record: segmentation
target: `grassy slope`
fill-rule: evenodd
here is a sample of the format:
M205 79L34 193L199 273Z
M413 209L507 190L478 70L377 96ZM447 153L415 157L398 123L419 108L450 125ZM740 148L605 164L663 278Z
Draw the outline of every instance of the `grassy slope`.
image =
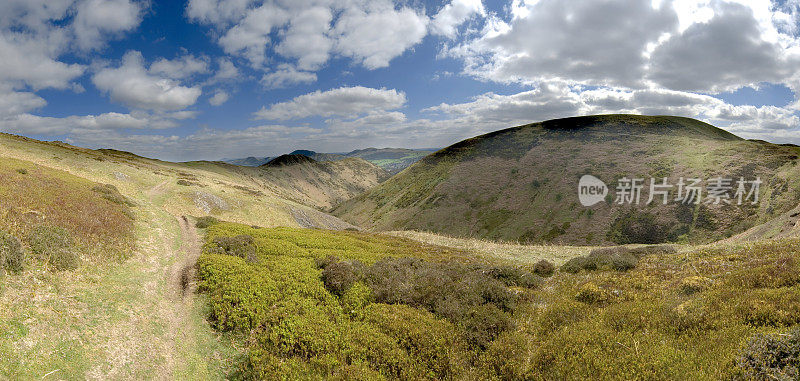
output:
M603 244L610 224L625 208L604 202L587 209L578 204L576 183L583 174L595 175L607 183L613 196L617 178L637 176L645 178L671 176L673 184L680 177L698 176L705 179L719 175L736 178L743 176L749 179L759 176L763 179L761 202L757 208L715 207L679 208L678 204L642 206L644 210L656 214L662 225L673 225L676 235L691 241L707 242L743 231L795 207L800 200L797 187L790 186L799 180L796 163L798 148L742 140L731 134L704 123L687 118L611 115L557 120L503 130L463 141L429 156L377 187L337 208L333 213L361 226L384 230L425 230L453 235L508 240L589 244ZM677 222L679 214L684 215L683 222Z
M111 150L97 151L0 134L0 177L9 181L0 186L0 227L24 236L25 226L19 222L19 214L30 216L29 209L44 213L47 219L69 227L83 244L80 250L85 264L75 271L52 272L34 262L21 274L0 276L0 378L39 378L51 372L50 377L69 379L138 378L212 379L224 377L238 352L211 330L206 321L205 304L202 298L191 300L185 310L178 309L168 272L181 262L182 237L174 216L213 214L225 219L264 226L299 226L295 216L300 210L305 221L323 226L347 226L314 208L279 196L299 191L283 189L279 181L287 175L253 168L243 169L217 163L168 163ZM95 183L112 184L137 205L131 209L136 219L128 227L133 247L120 248L127 260L103 257L107 253L99 242L125 242L125 230L113 223L114 206L91 189ZM342 187L343 191L329 197L344 197L351 188ZM359 178L359 184L369 184L369 178ZM317 199L325 203L328 193ZM188 186L177 184L181 180L188 182ZM27 169L24 176L16 169Z

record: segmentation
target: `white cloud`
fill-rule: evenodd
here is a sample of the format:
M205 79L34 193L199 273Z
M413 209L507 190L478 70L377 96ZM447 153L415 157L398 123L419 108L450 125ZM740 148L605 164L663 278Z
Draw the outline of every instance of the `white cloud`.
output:
M300 11L297 15L292 18L281 42L276 46L275 50L284 57L296 59L298 68L305 70L315 70L328 60L330 51L334 42L327 36L333 16L331 8L318 6Z
M129 107L141 109L162 110L179 110L194 104L201 93L201 89L197 87L187 87L179 85L176 81L151 75L145 69L142 54L136 51L129 51L123 58L121 66L116 68L104 68L100 70L92 77L92 81L99 90L109 93L112 100L122 103Z
M781 6L765 0L577 0L566 2L557 0L515 1L511 8L512 19L505 21L490 13L485 20L484 27L476 36L445 50L444 54L463 59L465 73L478 78L504 83L517 82L535 85L540 82L562 81L572 84L621 87L634 89L655 88L713 93L755 85L761 82L783 83L795 88L800 86L800 39L794 34L798 18L791 6Z
M479 37L448 51L451 55L465 59L466 72L475 76L500 82L520 82L533 83L540 81L565 80L584 84L635 86L641 83L646 63L643 52L648 44L656 42L663 33L671 31L676 27L677 19L670 7L652 8L652 0L583 0L566 2L558 0L542 0L521 6L527 11L517 11L517 16L508 23L495 19L488 23Z
M141 20L142 7L139 3L126 0L83 0L77 4L73 25L77 44L83 51L101 47L110 36L129 31L138 26Z
M213 24L226 24L238 20L243 16L250 5L256 1L253 0L189 0L186 11L188 17L196 21Z
M333 116L355 117L360 114L372 112L398 109L406 103L406 94L393 89L389 90L384 88L378 89L358 86L354 87L343 87L326 91L317 91L296 97L289 101L273 104L269 108L265 107L253 114L257 119L280 120L299 119L314 116L328 117Z
M300 71L290 65L284 64L279 66L277 70L266 74L262 77L261 82L265 87L270 89L286 87L292 85L313 82L317 80L316 74L312 72Z
M670 89L696 91L708 91L715 92L736 89L743 86L756 85L761 82L781 82L800 69L800 57L786 57L786 53L777 42L766 41L751 8L738 4L718 3L714 10L714 16L708 22L692 24L682 33L673 36L657 47L653 52L647 77L660 85Z
M151 64L149 70L151 74L161 75L173 79L183 79L193 75L206 73L209 71L207 62L203 59L197 58L188 54L172 60L168 60L164 58L160 58Z
M648 115L673 115L697 118L733 131L757 131L794 130L800 127L800 120L791 110L773 106L731 105L715 97L687 92L660 89L630 90L610 88L601 88L585 91L559 83L549 83L532 90L510 95L501 95L489 93L475 97L472 101L458 104L443 104L429 108L424 111L445 113L453 118L450 122L456 121L463 125L479 126L483 132L513 125L570 116L612 113L626 113Z
M223 36L219 39L219 43L223 48L226 53L241 55L248 59L253 67L262 67L266 60L266 52L267 44L271 41L269 36L273 28L279 27L285 24L288 20L288 15L286 11L281 8L274 6L270 3L266 3L254 9L248 11L247 15L235 26L227 30Z
M421 41L427 33L428 17L422 12L406 6L398 7L390 0L355 0L344 2L337 2L326 0L309 0L298 2L265 2L258 4L248 1L235 1L191 0L187 7L187 14L191 19L214 27L220 34L218 42L227 54L244 57L254 69L264 69L271 63L269 53L274 53L292 61L294 66L304 71L317 70L335 55L349 57L367 68L372 69L388 66L390 61ZM462 5L446 12L440 18L440 25L445 29L462 17Z
M209 100L208 102L213 106L219 106L225 103L229 99L229 95L227 92L223 91L217 91Z
M35 89L52 88L63 89L68 88L73 80L83 74L85 66L77 64L69 64L55 60L65 41L63 33L55 32L38 38L29 34L15 33L0 33L0 82L12 83L16 87L30 86Z
M486 13L481 0L452 0L450 3L445 5L433 18L431 24L432 32L436 34L443 35L450 38L454 38L457 32L457 28L472 17L477 15L486 17Z
M11 116L27 112L44 106L48 103L44 99L30 92L16 92L7 86L0 86L0 118L7 116Z
M390 61L421 41L427 32L428 17L408 7L396 9L390 1L384 0L369 1L363 7L353 7L345 9L339 19L333 32L336 37L336 50L341 54L352 58L370 70L388 66Z

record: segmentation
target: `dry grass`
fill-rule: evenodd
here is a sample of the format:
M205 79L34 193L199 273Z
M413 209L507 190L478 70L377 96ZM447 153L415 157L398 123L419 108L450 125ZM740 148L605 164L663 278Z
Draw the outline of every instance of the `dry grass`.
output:
M597 247L589 246L528 245L513 243L506 243L474 238L460 238L426 232L410 231L391 231L384 234L406 238L429 244L454 248L467 251L484 256L489 259L512 263L527 265L532 265L540 260L547 260L559 265L574 257L585 255Z

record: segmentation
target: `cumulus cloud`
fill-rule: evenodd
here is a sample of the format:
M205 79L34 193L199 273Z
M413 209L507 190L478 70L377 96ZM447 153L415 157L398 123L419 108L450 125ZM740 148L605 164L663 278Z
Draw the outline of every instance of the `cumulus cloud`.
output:
M63 89L68 88L73 80L84 73L85 66L77 64L68 64L57 60L57 53L60 49L59 45L63 44L64 34L56 32L44 37L36 37L28 34L18 33L0 33L0 81L12 84L16 87L30 86L35 89L52 88Z
M298 68L305 70L315 70L329 59L329 54L334 42L328 37L329 25L333 18L332 10L327 7L317 6L299 11L296 16L292 17L281 42L276 46L275 50L284 57L296 59Z
M800 70L800 41L794 33L798 15L767 1L712 0L708 1L592 0L561 1L555 0L520 1L512 3L510 19L506 21L495 15L488 15L480 33L459 44L447 48L444 53L463 60L465 73L479 78L503 83L516 82L531 84L554 81L565 81L575 84L632 88L655 88L712 93L731 90L764 82L794 84L800 82L793 79Z
M225 103L229 99L229 95L227 92L223 91L217 91L209 100L208 102L213 106L219 106Z
M138 26L141 20L142 7L139 3L126 0L84 0L77 3L73 26L77 44L81 49L86 50L101 47L109 36L129 31Z
M533 82L549 80L568 80L584 84L635 86L643 77L646 62L643 53L648 44L657 42L662 33L673 31L677 23L676 15L669 7L653 8L651 0L586 0L565 2L558 0L541 0L524 6L516 12L516 16L508 23L495 19L488 22L480 36L448 51L452 55L464 59L466 73L499 82Z
M360 114L371 112L399 109L406 103L405 93L392 89L377 89L358 86L354 87L343 87L326 91L317 91L296 97L289 101L273 104L254 113L256 119L282 120L299 119L314 116L328 117L333 116L355 117Z
M160 75L174 79L183 79L198 74L206 73L209 71L208 64L205 59L195 57L192 55L189 54L170 60L163 58L158 59L150 65L149 72L152 74Z
M333 32L336 37L336 49L341 54L352 58L369 69L374 69L388 66L391 59L398 56L412 46L420 42L426 34L428 20L427 16L407 7L396 9L390 1L377 0L364 3L362 7L352 7L345 9L339 19Z
M396 7L392 0L356 0L344 2L337 2L326 0L311 0L300 2L272 2L193 0L187 6L187 15L194 21L213 26L220 34L218 42L226 53L247 59L253 68L262 69L268 67L270 50L288 60L293 60L294 66L303 71L317 70L335 55L351 58L368 69L387 67L390 61L421 41L427 33L428 18L423 11L406 6ZM459 0L456 4L443 11L437 29L446 33L462 21L466 7L476 7Z
M316 74L312 72L300 71L288 64L284 64L279 66L277 70L266 74L262 77L261 82L267 89L281 88L297 84L310 83L317 80Z
M122 103L131 108L154 110L179 110L194 104L201 93L201 89L197 87L186 87L173 80L152 75L144 67L144 60L140 52L130 51L124 55L121 66L115 68L107 67L100 70L92 77L92 81L98 89L108 93L113 101Z
M648 78L666 88L680 90L717 92L765 82L780 82L800 68L800 57L789 58L777 42L769 42L762 38L762 32L752 9L740 4L718 3L715 8L714 16L708 22L692 24L682 33L671 37L653 51Z
M583 91L579 88L568 86L562 83L553 83L543 85L533 90L507 95L488 93L476 97L470 102L451 104L443 104L425 109L429 112L441 112L464 124L482 126L487 131L506 126L569 116L611 113L625 113L649 115L672 115L692 117L707 121L733 131L758 131L793 130L800 127L800 119L790 110L773 106L731 105L715 97L693 93L662 89L627 90L610 88L601 88Z
M473 16L486 16L486 12L481 1L482 0L454 0L447 4L434 16L430 25L433 33L446 36L450 38L454 38L457 32L457 28Z
M0 86L0 118L7 116L12 116L27 112L44 106L48 103L44 99L30 92L16 92L7 86Z

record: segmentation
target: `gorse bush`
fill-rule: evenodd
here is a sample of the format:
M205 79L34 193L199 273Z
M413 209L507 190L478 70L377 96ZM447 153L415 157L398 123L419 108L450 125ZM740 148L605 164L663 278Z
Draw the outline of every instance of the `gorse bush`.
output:
M205 250L199 261L199 287L208 297L211 323L216 330L233 331L247 351L241 366L243 379L591 379L688 379L711 380L753 377L753 369L780 369L769 374L779 377L793 374L786 361L776 363L765 360L785 357L782 350L751 350L746 357L760 360L740 361L749 338L759 334L783 340L800 322L800 295L797 291L796 263L800 258L800 239L698 249L676 256L668 249L640 254L618 248L597 253L592 257L607 257L623 253L635 256L657 254L658 258L644 258L630 271L612 271L611 262L592 260L593 265L606 262L610 271L585 272L579 276L556 274L545 286L532 289L509 286L494 275L492 264L471 261L475 256L386 236L363 233L281 228L258 229L222 222L207 229ZM242 258L211 250L217 238L251 235L260 261L251 264ZM328 290L323 273L332 263L364 263L360 278L348 265L340 268L360 279L351 284L346 275L340 296Z
M678 252L674 247L665 245L659 245L655 246L647 246L632 248L621 246L593 249L586 257L576 257L571 259L561 266L560 270L569 273L576 273L582 270L592 271L593 270L606 270L627 271L635 268L638 263L639 259L646 255L653 254L668 254Z
M525 271L510 267L487 268L453 263L436 263L414 258L385 258L368 267L357 261L338 261L333 256L319 262L322 268L322 278L327 289L337 295L342 295L358 281L362 281L372 292L372 300L379 303L394 304L404 304L419 308L423 308L464 328L469 345L483 347L501 332L511 326L509 313L515 308L515 297L505 286L534 287L539 285L538 277Z
M65 229L57 226L39 225L30 231L27 237L27 241L35 258L45 262L55 270L61 271L68 270L73 270L80 266L80 258L76 250L71 234Z
M99 193L103 198L112 202L119 205L124 205L130 207L136 206L134 203L120 193L118 189L112 184L100 184L92 188L93 191Z
M258 257L255 250L257 250L252 236L243 234L231 237L218 237L213 240L213 245L209 245L210 252L234 256L247 260L249 262L258 262Z
M324 265L322 273L322 279L325 286L329 291L338 296L342 296L347 291L361 278L364 266L360 261L340 261L335 257L329 257Z
M786 334L757 334L748 341L737 361L738 378L750 380L800 380L800 328L796 327Z
M540 277L520 268L511 266L500 266L496 267L492 267L482 271L488 275L502 282L508 286L513 286L531 288L537 288L541 283L541 279Z
M219 223L218 219L212 216L201 216L203 217L198 217L195 226L198 228L205 229L215 224Z
M607 239L618 244L653 244L666 242L669 235L670 227L657 223L656 216L648 212L644 212L633 209L619 215L612 223L607 234Z
M4 231L0 230L0 270L4 269L10 272L18 273L24 270L25 258L25 253L22 247L20 240L14 236Z
M220 330L237 332L248 337L246 358L241 365L241 377L260 379L354 379L463 379L472 375L476 353L486 349L493 339L514 327L512 316L517 304L517 297L504 283L490 275L491 266L470 262L471 258L459 252L406 240L357 232L334 232L288 228L258 229L236 224L220 223L208 227L203 254L198 262L198 289L208 295L211 325ZM251 241L240 236L251 236L259 262L250 262L235 253L239 244L230 244L231 239L249 246Z
M533 271L537 275L545 277L552 276L555 271L555 267L552 262L545 260L540 260L534 264Z

